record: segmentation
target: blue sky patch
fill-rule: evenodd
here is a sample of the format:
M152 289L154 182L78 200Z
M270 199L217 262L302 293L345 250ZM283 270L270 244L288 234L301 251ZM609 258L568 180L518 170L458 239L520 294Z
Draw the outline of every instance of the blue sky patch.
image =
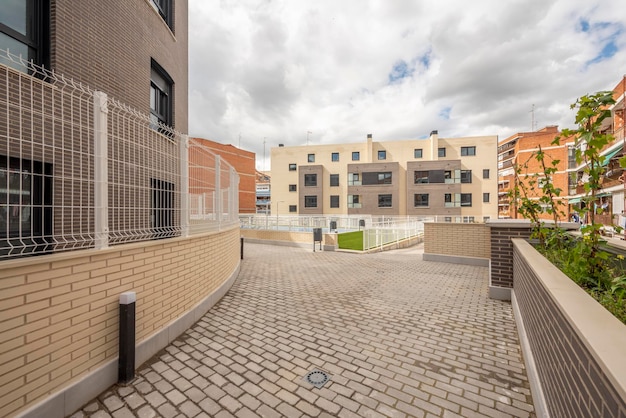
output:
M450 115L452 108L451 106L447 106L440 110L439 115L439 117L445 120L449 120L450 119Z
M409 65L403 60L399 60L401 61L396 62L388 76L389 83L393 83L412 76L415 69L409 67Z

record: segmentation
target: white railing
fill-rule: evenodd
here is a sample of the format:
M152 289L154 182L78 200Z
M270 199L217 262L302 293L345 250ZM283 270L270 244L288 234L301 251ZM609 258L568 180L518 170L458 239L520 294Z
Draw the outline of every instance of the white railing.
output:
M10 62L10 66L0 64L0 260L25 255L86 248L102 248L123 243L182 236L238 225L238 175L230 165L201 145L166 126L154 126L149 117L104 94L0 50L0 63Z

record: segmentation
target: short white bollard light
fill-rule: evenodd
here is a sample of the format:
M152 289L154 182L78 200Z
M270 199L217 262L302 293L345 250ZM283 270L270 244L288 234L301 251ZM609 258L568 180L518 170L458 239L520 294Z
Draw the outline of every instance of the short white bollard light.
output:
M125 292L120 295L119 304L119 347L118 370L118 383L127 383L134 379L135 363L135 316L136 292Z

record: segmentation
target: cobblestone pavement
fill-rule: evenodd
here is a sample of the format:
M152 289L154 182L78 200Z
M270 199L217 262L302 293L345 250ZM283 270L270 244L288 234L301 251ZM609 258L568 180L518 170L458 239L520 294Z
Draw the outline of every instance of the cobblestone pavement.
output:
M535 416L510 304L488 299L487 268L422 261L419 248L364 255L338 252L313 252L309 249L246 243L240 276L228 294L197 323L174 342L138 370L136 379L129 386L114 386L72 417L274 417L522 417ZM316 368L331 377L322 388L317 388L302 378ZM316 372L313 381L324 381L324 375Z

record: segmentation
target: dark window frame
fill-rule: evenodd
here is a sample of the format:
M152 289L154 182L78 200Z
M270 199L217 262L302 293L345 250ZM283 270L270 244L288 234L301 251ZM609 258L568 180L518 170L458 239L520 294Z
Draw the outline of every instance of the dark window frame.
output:
M50 68L50 0L26 0L26 10L27 14L25 24L25 33L20 32L20 30L10 26L8 24L0 22L0 32L12 40L24 45L28 51L27 57L22 57L28 61L33 61L36 65ZM21 65L12 65L11 61L2 60L1 62L10 67L20 71L26 71ZM31 74L33 75L43 79L43 74ZM0 44L0 48L6 49L6 46ZM14 55L17 51L13 50Z
M490 177L490 169L483 169L483 177L481 178L485 179L489 179Z
M484 192L483 195L483 203L489 203L490 201L490 193L488 192Z
M161 17L170 29L174 32L173 19L173 0L151 0L151 2Z
M330 174L330 187L338 187L339 185L339 174Z
M317 208L318 206L318 196L316 195L305 195L304 198L304 204L305 208Z
M378 208L389 208L393 207L393 195L391 194L379 194L378 197Z
M470 193L461 193L460 196L460 206L463 207L471 207L472 205L472 194Z
M464 146L466 147L461 147L461 156L476 156L476 146Z
M332 152L331 155L331 161L334 162L338 162L340 161L339 157L339 153L337 152Z
M438 157L443 158L447 157L446 156L446 149L445 147L442 147L438 148Z
M461 170L460 173L460 183L467 184L471 184L472 182L472 171L470 170Z
M158 129L161 124L174 128L173 113L173 103L174 81L160 64L153 59L151 60L150 95L150 115L151 125L154 129Z
M360 152L358 151L353 151L352 154L352 161L360 161Z
M289 163L289 171L297 171L297 164L295 163Z
M418 148L414 149L414 158L423 158L423 149L421 148Z
M338 195L330 195L330 208L339 208L340 206L340 196Z
M289 192L296 192L297 190L297 184L289 184Z
M317 174L315 173L306 173L308 174L304 174L304 186L307 187L317 187Z
M429 171L427 170L415 170L414 173L414 184L428 184L429 182Z
M377 155L377 159L380 160L386 160L387 158L386 150L378 150Z
M297 211L297 205L289 205L289 213L296 213Z
M414 194L414 207L418 208L419 207L429 207L429 194L427 193L423 193L419 194Z
M315 155L314 153L311 153L307 154L307 162L310 163L316 162L315 161Z

